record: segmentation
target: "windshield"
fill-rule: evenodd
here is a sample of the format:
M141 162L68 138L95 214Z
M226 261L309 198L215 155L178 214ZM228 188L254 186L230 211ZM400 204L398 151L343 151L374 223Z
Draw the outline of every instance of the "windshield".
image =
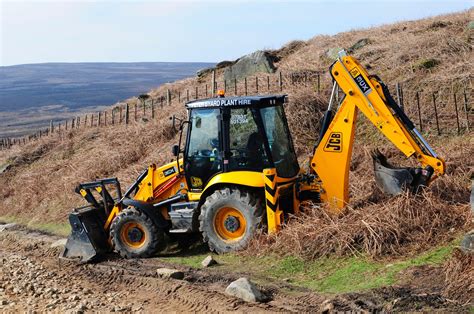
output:
M283 106L268 107L260 109L266 134L268 139L272 156L277 172L279 176L288 178L291 177L296 176L299 171L299 167L293 145L284 113Z

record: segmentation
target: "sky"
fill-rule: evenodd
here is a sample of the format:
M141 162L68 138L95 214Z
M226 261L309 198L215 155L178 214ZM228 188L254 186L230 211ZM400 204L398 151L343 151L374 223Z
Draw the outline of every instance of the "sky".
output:
M303 1L272 1L268 0L254 1L235 0L207 1L132 1L102 0L46 1L0 0L0 66L32 63L59 62L216 62L235 59L245 54L261 49L275 49L292 40L299 39L305 40L320 34L332 34L353 29L370 27L405 20L410 20L468 9L474 5L474 0L401 0L353 1L349 0Z

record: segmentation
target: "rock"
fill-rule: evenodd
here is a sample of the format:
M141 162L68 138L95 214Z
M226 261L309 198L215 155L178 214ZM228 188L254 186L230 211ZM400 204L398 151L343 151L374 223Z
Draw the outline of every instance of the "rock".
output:
M14 228L17 225L14 223L10 223L6 224L0 224L0 232Z
M0 165L0 174L4 173L5 172L10 169L11 165L11 164L7 162L7 163Z
M344 49L340 47L336 47L332 48L329 48L326 52L326 57L332 60L337 60L339 51L343 50Z
M210 266L218 264L216 260L210 255L206 257L201 263L202 266L205 267L210 267Z
M466 253L474 254L474 230L471 230L470 232L466 234L461 242L461 244L460 246L462 251Z
M50 245L50 248L64 248L66 244L67 240L67 238L62 238L64 239L60 239L54 242Z
M76 301L80 300L80 297L77 295L72 295L67 299L70 301Z
M359 40L348 49L349 52L352 52L361 48L367 45L371 42L368 38L363 38Z
M174 269L162 268L158 268L157 271L158 276L162 278L171 278L180 280L184 278L184 273L180 271Z
M237 60L237 62L231 66L225 68L224 75L224 79L227 81L240 80L246 77L260 72L267 73L275 73L275 68L272 59L269 53L264 51L256 51L256 52L246 55Z
M331 300L327 299L321 305L321 312L324 313L331 313L333 311L334 307L334 305Z
M248 279L244 277L237 280L233 282L226 288L225 293L232 296L236 297L248 302L260 302L264 300L264 296L258 288Z
M237 62L237 60L235 61L222 61L216 64L215 69L219 69L224 68L231 66Z
M211 68L206 68L198 70L196 73L197 77L200 78L210 73L214 70L214 67L209 67Z

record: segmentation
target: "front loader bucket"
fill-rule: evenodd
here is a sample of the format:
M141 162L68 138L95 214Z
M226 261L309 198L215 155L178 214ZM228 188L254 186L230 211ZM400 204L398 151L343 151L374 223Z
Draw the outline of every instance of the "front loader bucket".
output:
M93 207L89 207L85 208L77 209L69 215L69 220L71 227L71 233L68 239L65 247L61 255L61 258L76 260L83 262L87 262L92 261L101 255L110 251L110 247L107 236L103 228L104 224L102 219L99 214L99 210Z
M396 195L400 194L408 188L412 188L412 184L414 180L412 173L411 168L398 168L393 166L388 163L386 158L380 151L376 150L372 154L374 165L375 178L377 186L385 193L392 195Z

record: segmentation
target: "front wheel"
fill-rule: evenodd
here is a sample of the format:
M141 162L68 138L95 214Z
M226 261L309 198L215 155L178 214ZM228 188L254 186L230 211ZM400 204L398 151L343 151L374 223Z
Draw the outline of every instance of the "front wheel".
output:
M261 221L263 212L261 203L256 196L246 191L236 188L224 188L216 191L206 198L205 202L201 207L201 212L199 217L200 223L200 230L202 233L204 241L208 243L210 249L218 253L223 253L242 249L246 246L251 238L255 235L257 228Z
M110 234L113 247L123 258L139 258L152 256L165 247L164 232L155 225L148 216L134 208L126 208L115 217L110 228Z

